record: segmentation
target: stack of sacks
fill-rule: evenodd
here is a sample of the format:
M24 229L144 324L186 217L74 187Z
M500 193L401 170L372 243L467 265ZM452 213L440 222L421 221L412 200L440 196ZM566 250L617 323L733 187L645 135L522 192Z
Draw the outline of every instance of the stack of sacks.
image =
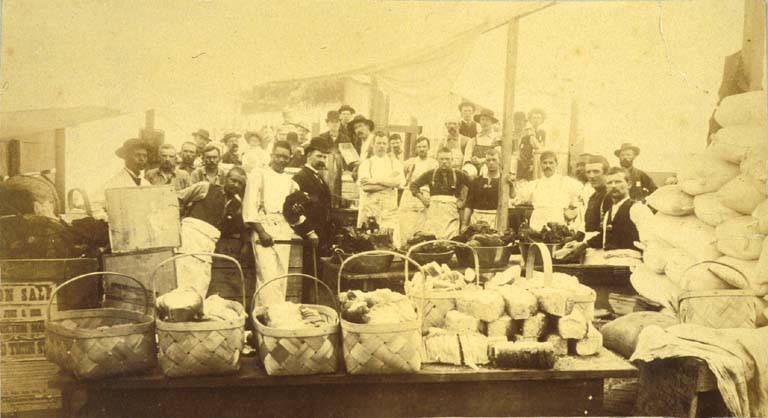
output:
M768 290L768 252L764 248L765 236L768 232L768 191L766 187L768 148L768 131L764 91L756 91L724 98L713 117L723 127L711 136L711 144L703 151L692 156L677 172L678 185L661 187L648 198L649 205L659 211L654 217L652 228L653 234L645 243L644 264L633 272L632 282L639 294L675 310L678 293L688 290L741 289L754 289L765 295ZM747 281L737 277L733 271L724 267L713 266L689 272L684 283L682 275L692 264L706 260L716 260L736 267L747 275Z

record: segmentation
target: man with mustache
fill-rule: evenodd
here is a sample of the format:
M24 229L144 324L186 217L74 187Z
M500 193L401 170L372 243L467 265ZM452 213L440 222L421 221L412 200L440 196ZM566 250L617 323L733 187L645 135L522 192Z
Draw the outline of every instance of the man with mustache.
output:
M475 105L467 101L463 101L458 107L462 121L458 122L459 133L468 138L476 138L478 131L478 127L476 121L472 119L476 110ZM466 144L462 144L462 149L463 151Z
M463 171L451 168L451 151L445 147L437 152L438 168L427 171L410 184L410 190L414 197L418 198L427 209L424 231L434 235L439 239L449 239L458 235L460 228L460 220L459 213L463 208L466 200L470 179ZM429 186L429 198L422 194L420 189L425 186Z
M374 122L362 115L356 115L349 123L354 133L354 138L353 143L360 156L361 161L370 157L373 153L372 147L373 139L373 132L375 128Z
M321 171L326 169L326 160L330 151L322 138L316 137L311 140L305 152L306 158L306 164L292 177L300 189L308 198L308 203L302 212L305 220L295 222L291 219L287 219L299 235L311 241L317 246L319 255L326 255L330 253L330 240L331 230L330 226L331 198L330 188L323 178Z
M400 199L398 211L399 229L399 239L401 243L406 242L417 232L421 229L426 220L426 209L422 202L412 194L409 187L411 182L419 177L424 173L438 167L437 160L429 157L430 143L428 137L419 137L415 142L416 157L413 157L406 161L404 166L405 182L406 186ZM422 196L428 196L429 190L429 186L422 186L420 189Z
M640 148L629 143L623 143L619 149L615 150L614 155L619 158L620 165L627 170L628 174L627 180L630 187L629 194L631 198L637 201L644 201L646 197L655 191L657 187L651 178L643 171L634 167L633 162L640 152Z
M228 133L220 140L228 150L222 155L221 162L225 164L230 164L235 165L242 166L241 154L239 150L239 145L238 140L240 137L240 135L235 133Z
M579 182L569 177L558 174L557 169L558 163L556 154L551 151L543 151L540 156L541 169L543 177L527 183L525 187L520 188L518 195L514 199L515 203L526 202L531 202L534 208L529 221L530 227L535 230L539 230L546 224L550 222L565 224L576 219L578 215L578 195L582 187Z
M190 179L193 184L204 181L224 187L225 182L226 172L221 168L219 166L221 151L217 146L208 144L203 150L202 157L203 166L195 169L190 176Z
M176 150L174 146L170 144L164 144L159 147L158 153L159 155L159 167L154 169L146 170L145 179L153 185L167 185L169 184L174 186L174 190L178 191L191 185L189 174L185 171L176 169Z
M500 160L501 152L493 148L486 151L486 157L487 173L472 180L469 187L465 208L463 214L462 225L462 229L466 228L471 224L480 222L484 222L494 228L496 227L496 218L498 206L499 188L501 184L507 188L514 176L510 176L507 181L501 182L501 162Z
M147 167L149 154L152 150L151 144L136 138L125 140L124 144L114 153L120 158L124 160L124 167L105 184L105 189L124 187L136 187L150 185L147 181L143 179L142 172Z
M204 180L178 192L180 202L185 214L181 222L181 246L178 250L179 253L214 252L216 244L221 236L230 236L240 234L242 244L245 235L242 217L242 199L246 183L246 173L241 167L235 166L220 177L221 184ZM178 287L192 287L205 299L211 277L211 258L206 256L183 257L176 261Z
M178 170L186 172L189 176L196 169L195 164L197 157L197 147L195 143L191 141L185 141L181 146L180 156L181 160L180 164L178 166Z
M653 215L649 208L642 203L632 200L629 193L628 172L624 167L613 167L608 170L605 180L607 191L607 195L610 199L611 206L602 216L602 248L606 250L627 249L637 250L634 243L641 240L648 235L648 231L653 219Z
M372 217L375 218L381 229L390 229L395 232L397 223L398 187L402 187L405 182L402 165L399 161L387 153L389 145L389 139L384 132L379 131L374 135L373 148L373 155L361 163L359 171L358 183L361 191L365 196L358 211L357 225L359 229L366 220Z
M294 237L294 231L283 215L283 205L288 195L299 190L299 186L285 170L291 157L291 145L285 141L279 141L274 144L268 167L254 169L249 175L243 202L243 220L250 233L257 269L257 288L272 279L288 273L291 245L286 243ZM259 303L263 305L285 301L286 283L284 279L281 283L274 283L265 288L259 295Z
M587 243L590 247L597 248L601 247L602 234L601 231L601 220L603 215L611 206L610 199L606 199L607 194L607 190L605 182L605 176L609 169L609 165L608 160L601 156L595 155L589 157L586 161L584 167L584 173L588 181L588 185L593 189L593 193L589 197L586 202L586 208L584 212L584 230L588 237Z
M463 164L464 155L463 151L470 139L469 137L465 136L460 133L459 122L457 118L448 116L445 121L445 126L447 133L446 137L438 143L436 149L440 149L446 147L452 151L452 168L460 170Z
M325 142L330 151L327 161L327 167L324 180L329 184L332 194L332 203L333 207L341 207L342 182L342 175L344 170L351 170L352 164L346 162L339 148L339 144L344 143L351 143L346 130L341 128L341 122L339 112L335 110L327 111L325 122L328 129L327 131L319 135Z

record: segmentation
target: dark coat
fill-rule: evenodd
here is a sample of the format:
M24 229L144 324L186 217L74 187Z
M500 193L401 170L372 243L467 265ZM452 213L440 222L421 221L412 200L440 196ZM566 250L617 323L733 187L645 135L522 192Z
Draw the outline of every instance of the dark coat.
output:
M305 235L310 230L314 230L319 238L319 251L321 255L328 254L330 246L331 232L331 218L330 214L331 210L331 193L329 187L321 177L304 165L299 172L294 175L293 179L298 185L300 190L308 194L310 199L310 208L304 212L307 219L308 229L295 228L300 235Z

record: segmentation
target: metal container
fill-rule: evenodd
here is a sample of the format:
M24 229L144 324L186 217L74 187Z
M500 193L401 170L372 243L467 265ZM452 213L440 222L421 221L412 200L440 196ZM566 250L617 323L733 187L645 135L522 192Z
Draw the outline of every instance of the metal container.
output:
M509 264L509 260L515 247L512 243L505 246L479 247L471 247L476 251L479 261L479 268L498 268L505 267ZM460 267L474 267L474 261L472 252L469 248L456 246L455 253Z
M388 271L394 259L394 255L388 254L370 254L357 257L344 266L350 273L365 274L379 273ZM345 252L337 247L334 251L336 255L339 265L345 260L353 255Z

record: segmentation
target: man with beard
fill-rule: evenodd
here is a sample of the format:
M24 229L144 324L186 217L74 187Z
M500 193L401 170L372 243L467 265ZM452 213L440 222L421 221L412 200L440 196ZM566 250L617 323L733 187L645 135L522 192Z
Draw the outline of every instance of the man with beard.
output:
M189 174L185 171L176 169L176 150L174 146L170 144L164 144L160 146L158 151L160 164L158 168L147 170L144 178L153 185L166 185L170 184L174 186L174 190L178 191L191 185Z
M469 177L462 171L451 168L451 153L449 149L443 148L438 150L437 157L439 167L425 172L409 185L410 190L414 197L418 198L427 210L424 231L434 235L439 239L449 239L459 234L460 226L460 219L459 212L463 209L470 181ZM420 189L425 186L429 186L429 197L422 194Z
M399 229L399 239L400 243L405 243L417 232L421 229L426 220L426 209L422 202L411 193L410 188L410 183L426 172L438 168L437 160L428 156L430 145L430 140L426 137L419 137L415 142L416 157L411 158L405 162L404 171L406 187L400 199L398 211ZM420 190L422 196L429 198L429 186L422 186Z
M578 195L582 187L579 182L569 177L558 174L557 169L558 161L555 153L551 151L543 151L540 156L540 161L543 177L528 183L518 191L518 195L514 199L516 205L522 202L531 202L534 208L529 221L530 227L535 230L541 230L543 226L550 222L566 224L576 219L578 215Z
M150 185L148 181L142 181L142 171L147 167L149 153L152 149L150 144L141 140L136 138L125 140L124 144L114 153L120 158L124 160L124 167L105 184L105 189L124 187L133 187Z
M606 210L610 208L610 200L606 199L607 191L605 183L605 176L609 168L609 163L604 157L595 155L590 157L586 162L584 169L585 175L588 180L588 184L594 191L586 202L586 208L584 212L584 230L588 237L587 243L590 247L597 248L601 247L602 236L601 231L601 219Z
M461 134L459 130L459 120L454 117L447 117L445 123L445 127L448 135L441 141L437 145L436 149L440 149L446 147L452 151L452 168L457 169L461 169L464 157L464 150L470 138L467 137Z
M602 221L602 248L606 250L627 249L637 250L634 243L643 240L652 222L653 215L649 208L643 204L632 200L629 194L628 171L622 167L613 167L608 170L605 180L608 195L611 201L611 207L604 213Z
M195 169L195 161L197 157L197 148L195 142L187 141L182 144L180 153L181 161L178 167L178 170L183 171L190 175Z
M257 269L257 288L272 279L288 273L289 261L291 246L288 242L294 237L294 232L283 215L283 205L288 195L297 191L299 187L289 174L284 171L291 156L291 145L284 140L274 144L269 166L253 170L249 175L243 203L243 219L247 228L251 233L251 238ZM263 305L285 301L286 283L285 280L267 286L259 295L259 303Z
M354 132L353 143L360 157L361 161L369 158L372 154L373 132L375 128L374 122L362 115L356 115L349 123L349 125Z
M221 176L221 183L204 180L178 192L179 198L185 214L181 222L181 246L178 250L179 253L213 252L220 237L240 234L243 238L242 199L246 183L246 174L242 168L236 166ZM207 256L183 257L175 262L179 287L193 287L201 297L205 298L211 278L211 257Z
M221 162L225 164L237 165L240 166L242 165L242 161L239 149L238 139L240 138L240 135L235 133L228 133L224 135L221 141L228 150L222 155Z
M320 255L326 255L330 253L330 240L331 230L330 226L331 196L330 190L320 171L326 169L326 160L330 151L322 139L317 137L312 139L306 150L307 161L300 171L293 176L293 180L297 183L301 192L307 196L309 201L303 212L304 220L296 219L287 219L292 225L297 234L313 242L317 247Z
M480 124L481 130L476 137L469 140L464 151L464 163L467 171L473 174L472 177L483 173L485 162L485 153L489 150L500 146L498 138L493 129L493 125L499 122L491 110L484 110L474 116L474 120ZM469 167L474 167L474 171Z
M213 145L207 145L204 149L202 155L203 166L194 170L190 176L190 179L193 184L203 181L218 185L223 187L226 174L224 170L219 167L221 152L219 148Z
M485 154L487 169L487 173L472 180L470 184L462 220L462 230L472 224L480 222L485 222L495 229L498 205L499 189L501 182L501 169L500 157L501 153L495 149L488 149ZM506 185L510 182L504 182Z
M396 217L398 204L398 187L404 186L405 180L402 164L387 153L389 139L385 133L379 131L374 135L373 148L373 155L361 163L359 171L358 183L361 191L365 196L358 210L357 227L360 228L367 219L374 218L381 229L387 229L396 230L397 221Z
M475 105L467 101L463 101L458 107L460 113L461 119L459 123L459 133L468 138L476 138L478 131L477 124L473 117L476 110ZM466 144L462 144L462 150L464 150Z
M625 168L628 174L627 181L630 186L629 194L632 199L638 201L644 201L646 197L655 191L657 187L651 178L643 171L633 166L634 159L639 155L640 151L639 147L635 146L630 143L623 143L619 149L615 150L614 155L619 158L621 167Z

